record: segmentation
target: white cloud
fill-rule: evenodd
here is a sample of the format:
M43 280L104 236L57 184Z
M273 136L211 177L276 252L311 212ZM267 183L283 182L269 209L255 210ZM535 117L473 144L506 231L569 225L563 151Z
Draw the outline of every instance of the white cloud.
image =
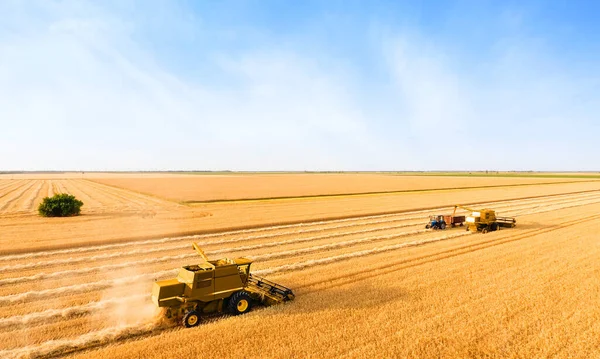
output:
M48 10L44 15L30 14L20 27L10 32L0 44L0 117L5 130L0 147L3 169L317 169L345 169L366 158L357 157L369 140L364 121L351 90L352 84L335 75L334 69L324 69L318 64L289 51L248 51L239 58L223 53L218 64L224 76L234 81L224 88L185 78L185 74L171 73L156 63L151 52L138 45L130 34L139 24L125 22L112 14L85 8L79 3L66 3L65 8ZM27 31L28 25L45 25L34 32Z
M389 40L384 44L384 50L387 56L388 66L398 88L398 92L405 109L404 115L409 125L410 130L416 135L428 134L436 128L443 128L446 133L454 133L457 128L464 125L472 106L468 92L458 73L447 67L444 51L432 45L428 45L421 40L414 37L402 37ZM449 123L450 118L453 122Z
M423 161L422 169L460 170L469 169L531 170L577 170L594 169L594 159L591 150L593 143L588 131L598 132L600 128L593 114L600 110L600 99L593 87L598 85L600 78L592 69L583 76L578 76L579 69L564 67L553 58L544 41L525 37L501 38L494 44L492 54L479 54L480 62L473 64L472 57L452 52L452 44L436 43L410 32L383 35L382 46L390 73L396 86L395 99L404 106L396 116L407 122L406 131L410 131L413 137L412 148L418 151ZM461 60L471 60L470 66L466 67ZM513 22L511 26L517 26L519 22Z

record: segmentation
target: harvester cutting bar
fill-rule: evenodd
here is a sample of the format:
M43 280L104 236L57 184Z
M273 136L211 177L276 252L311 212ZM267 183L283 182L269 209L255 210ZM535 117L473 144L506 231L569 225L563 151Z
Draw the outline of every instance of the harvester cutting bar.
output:
M500 227L506 227L511 228L516 226L516 219L511 217L496 217L496 221Z
M291 289L290 289L261 277L250 274L248 281L247 290L256 295L258 295L260 300L265 304L269 305L287 301L293 300L295 297Z

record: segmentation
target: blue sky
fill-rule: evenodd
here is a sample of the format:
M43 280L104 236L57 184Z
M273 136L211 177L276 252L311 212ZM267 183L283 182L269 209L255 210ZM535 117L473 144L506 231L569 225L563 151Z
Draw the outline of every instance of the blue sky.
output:
M595 18L600 11L600 2L591 1L212 1L0 1L0 170L487 170L598 170L600 123L600 26Z

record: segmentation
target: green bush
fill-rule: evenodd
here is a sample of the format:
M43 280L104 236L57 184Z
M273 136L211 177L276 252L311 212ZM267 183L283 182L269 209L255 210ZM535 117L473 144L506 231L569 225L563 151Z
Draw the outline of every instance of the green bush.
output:
M80 214L80 210L83 203L82 201L78 200L72 195L61 193L62 194L57 194L52 197L45 197L38 207L38 211L41 216L48 217L60 217L75 216Z

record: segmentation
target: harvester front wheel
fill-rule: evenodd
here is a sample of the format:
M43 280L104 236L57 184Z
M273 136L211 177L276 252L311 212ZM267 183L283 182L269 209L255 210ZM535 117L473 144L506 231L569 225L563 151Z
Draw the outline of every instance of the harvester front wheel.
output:
M183 323L186 328L189 328L197 326L200 322L200 317L198 312L192 310L186 313L183 318Z
M247 292L242 291L234 294L231 297L228 304L228 308L231 313L235 315L238 315L246 313L251 309L252 304L252 300L250 296Z

